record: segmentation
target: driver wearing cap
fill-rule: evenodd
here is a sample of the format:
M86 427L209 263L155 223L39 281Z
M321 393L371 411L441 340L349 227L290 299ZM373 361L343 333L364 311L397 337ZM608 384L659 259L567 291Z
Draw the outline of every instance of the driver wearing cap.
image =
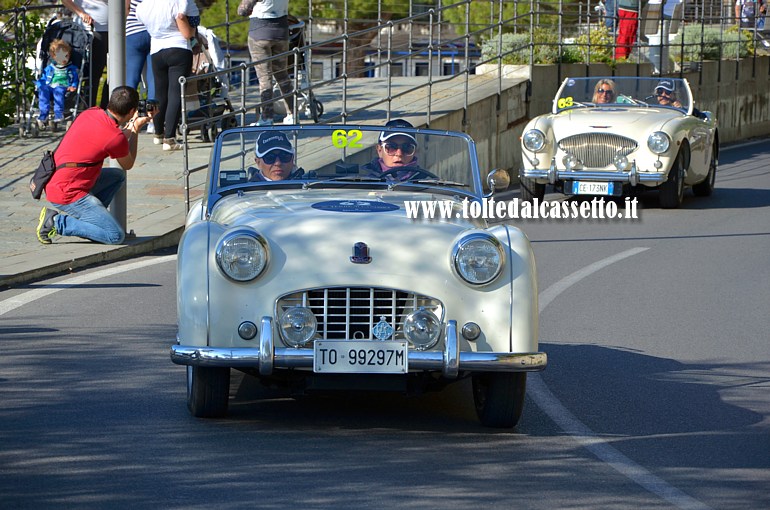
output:
M675 91L675 85L672 79L663 79L658 82L655 89L655 95L659 104L663 106L669 106L678 108L682 108L682 103L677 98Z
M279 181L288 179L295 165L294 159L295 152L288 138L282 131L262 131L256 139L255 158L257 168L248 168L250 181Z
M409 133L394 131L382 131L379 135L376 149L378 156L362 167L376 177L386 172L390 172L396 176L398 180L406 180L414 173L409 170L418 168L417 155L417 145L415 137ZM385 128L415 128L412 124L402 119L394 119L385 124Z

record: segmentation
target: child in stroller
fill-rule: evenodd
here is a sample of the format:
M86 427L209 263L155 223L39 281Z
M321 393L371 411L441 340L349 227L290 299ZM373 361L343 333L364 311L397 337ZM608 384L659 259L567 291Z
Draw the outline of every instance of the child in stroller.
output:
M45 120L50 113L50 100L46 90L41 88L41 84L46 82L46 69L54 65L56 53L50 51L52 43L57 40L62 41L69 45L69 59L68 70L73 67L77 70L78 78L70 83L74 89L68 86L63 93L64 97L62 111L57 111L58 105L54 104L54 121L50 127L57 128L56 123L64 121L68 124L72 122L78 111L89 107L86 98L88 94L87 87L83 87L84 70L89 58L92 36L85 28L68 19L53 18L48 24L38 45L38 56L36 64L37 79L36 83L37 89L29 117L31 134L36 137L39 130L46 128ZM62 94L54 89L54 94Z
M78 68L70 62L72 49L68 42L61 39L55 39L49 46L50 63L44 69L42 75L36 82L40 112L37 121L38 126L42 131L47 124L52 98L53 102L54 116L52 128L54 131L58 124L64 121L65 99L66 92L76 92L79 81Z

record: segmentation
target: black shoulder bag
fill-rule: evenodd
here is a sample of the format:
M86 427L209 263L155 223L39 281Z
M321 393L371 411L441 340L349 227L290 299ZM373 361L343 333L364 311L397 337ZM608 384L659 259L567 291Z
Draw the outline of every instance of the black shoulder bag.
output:
M59 145L52 151L45 151L40 163L29 182L29 189L34 200L39 200L47 184L51 179L55 171L64 167L86 167L95 166L99 163L64 163L57 166L55 163L54 155Z

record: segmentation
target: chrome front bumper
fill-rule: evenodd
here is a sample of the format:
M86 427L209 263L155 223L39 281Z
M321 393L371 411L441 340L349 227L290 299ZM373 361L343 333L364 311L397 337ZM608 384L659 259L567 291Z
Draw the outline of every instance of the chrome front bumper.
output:
M263 316L260 332L259 347L249 348L220 348L178 345L172 346L170 356L174 364L211 367L258 368L260 375L269 376L275 368L283 369L294 368L313 368L314 350L310 348L276 348L273 337L272 318ZM547 367L547 355L541 352L525 353L463 352L459 351L460 339L456 321L448 321L446 328L446 341L443 351L408 351L408 370L441 370L445 378L456 378L461 371L485 372L517 372L540 371Z
M565 170L560 170L552 166L548 169L522 169L520 172L520 177L543 180L546 179L551 185L557 181L572 180L599 182L627 182L633 186L639 183L651 183L656 185L664 182L667 178L667 174L663 172L639 172L634 164L629 172L590 170L573 171Z

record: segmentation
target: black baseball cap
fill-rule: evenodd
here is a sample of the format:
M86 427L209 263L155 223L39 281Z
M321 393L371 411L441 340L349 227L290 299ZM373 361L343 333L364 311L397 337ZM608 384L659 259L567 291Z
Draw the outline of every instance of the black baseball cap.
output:
M658 82L656 89L663 89L672 92L675 90L675 86L673 80L669 79L663 79Z
M409 138L416 146L416 140L412 134L405 133L396 131L381 131L379 137L379 141L382 142L386 141L391 138L397 136L403 136ZM409 128L413 129L415 127L410 123L403 119L393 119L395 120L388 121L385 125L386 128Z
M264 131L257 137L255 150L256 156L261 158L271 151L278 150L293 154L294 154L294 150L287 136L283 132L277 131Z

